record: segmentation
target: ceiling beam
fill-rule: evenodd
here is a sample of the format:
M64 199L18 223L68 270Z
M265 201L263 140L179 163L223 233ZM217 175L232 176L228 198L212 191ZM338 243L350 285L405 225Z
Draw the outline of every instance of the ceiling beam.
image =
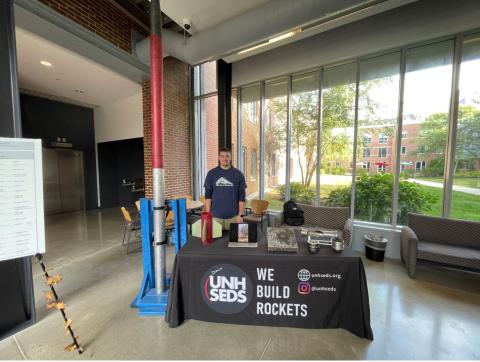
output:
M129 0L109 0L110 3L120 10L131 19L133 20L145 30L148 31L150 30L150 24L149 17L147 13L143 11Z

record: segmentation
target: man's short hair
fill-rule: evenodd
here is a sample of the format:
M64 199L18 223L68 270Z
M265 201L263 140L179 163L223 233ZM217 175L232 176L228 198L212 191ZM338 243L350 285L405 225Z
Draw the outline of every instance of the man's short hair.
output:
M231 152L230 148L226 147L222 148L218 151L220 152L218 153L225 152L231 153Z

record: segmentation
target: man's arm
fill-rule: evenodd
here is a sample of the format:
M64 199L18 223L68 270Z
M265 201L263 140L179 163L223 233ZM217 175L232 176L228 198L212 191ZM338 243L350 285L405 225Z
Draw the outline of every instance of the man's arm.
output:
M211 210L212 198L213 189L213 185L211 181L211 178L209 174L208 173L204 183L205 193L205 207L204 209L206 212L210 212Z
M210 212L211 210L212 199L211 198L207 199L206 197L205 202L205 210L206 212Z
M242 214L243 215L244 215L245 209L245 199L246 193L245 195L246 183L244 177L242 173L242 178L239 187L239 213L237 217L237 222L242 222L243 220Z

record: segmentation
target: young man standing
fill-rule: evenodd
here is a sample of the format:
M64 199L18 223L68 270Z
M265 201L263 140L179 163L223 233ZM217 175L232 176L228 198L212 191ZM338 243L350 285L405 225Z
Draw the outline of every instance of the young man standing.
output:
M231 223L239 223L243 221L245 205L245 193L246 185L245 178L242 172L231 166L231 153L229 148L224 148L219 151L219 158L218 156L219 165L208 172L205 181L205 211L211 211L214 218L221 222L224 230L229 230Z

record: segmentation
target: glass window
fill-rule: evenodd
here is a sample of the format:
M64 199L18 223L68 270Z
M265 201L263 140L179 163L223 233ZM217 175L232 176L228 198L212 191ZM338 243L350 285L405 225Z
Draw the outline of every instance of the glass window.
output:
M363 137L363 141L365 145L366 143L366 145L371 143L372 139L372 136L369 134L365 134Z
M371 149L369 148L363 148L363 158L369 158L371 155Z
M322 103L321 150L320 203L330 206L350 206L351 197L345 195L351 193L354 135L356 79L356 62L324 69L323 78Z
M260 84L250 86L241 88L242 123L242 145L245 151L243 168L247 185L246 195L247 201L259 198L259 178L255 176L259 174L259 164L252 156L252 150L260 150L260 125L259 121L260 115ZM248 158L247 150L251 151ZM255 109L254 114L252 114L252 109Z
M369 173L357 166L357 170L355 202L355 217L361 220L384 223L390 223L392 218L393 188L396 137L398 113L398 103L400 75L400 52L391 53L363 60L360 63L359 103L358 116L358 147L357 157L362 154L364 134L368 134L373 136L371 147L374 148L370 159L374 167Z
M217 107L218 97L215 95L204 98L195 99L194 102L195 147L195 163L197 167L195 176L197 191L202 196L204 192L203 185L207 172L218 165L218 111Z
M247 114L247 120L253 123L257 124L259 120L259 109L257 108L258 104L257 102L248 102L250 103L246 103L245 106Z
M287 131L287 116L288 112L287 105L287 78L265 82L265 152L266 176L264 179L265 184L264 186L265 194L264 199L269 201L269 209L279 211L283 209L283 203L285 199L286 163Z
M201 65L198 65L194 67L194 96L200 96L201 94L200 80L201 76Z
M480 102L480 34L465 39L463 46L462 59L460 70L459 95L459 106L454 169L453 187L450 213L450 217L467 220L480 221Z
M252 180L255 180L257 177L257 151L255 150L251 150L251 167L250 176Z
M203 121L205 125L204 135L206 150L206 171L218 166L218 152L219 148L218 143L218 96L216 95L201 99L202 117Z
M231 96L231 115L232 139L232 146L231 144L232 150L232 164L233 166L238 168L238 164L235 156L238 152L237 148L236 150L237 144L237 122L238 124L237 115L237 89L232 89Z
M195 150L194 154L195 174L195 195L203 195L204 191L203 186L207 171L218 165L218 101L216 81L216 61L214 61L195 66L193 70L194 116L194 144ZM205 98L201 98L201 96L208 94L211 94Z
M310 73L299 74L292 77L292 93L291 97L292 105L290 169L290 179L291 183L290 192L290 199L300 203L311 204L315 204L316 192L317 143L317 134L319 114L318 104L319 98L319 72L312 72Z
M243 146L242 149L242 161L244 165L247 165L247 147ZM245 168L244 174L246 181L247 179L247 173Z
M200 96L205 94L212 93L217 91L217 82L216 65L216 61L212 61L198 65L194 67L194 96Z
M406 178L400 182L397 216L397 222L402 225L406 224L408 212L417 212L435 216L441 216L442 212L445 157L448 133L448 116L451 92L453 49L453 41L449 40L414 48L408 49L406 55L406 72L405 76L403 120L402 131L408 133L409 138L401 143L411 150L407 156L401 155L401 162L405 165L402 175ZM406 183L419 181L408 188ZM428 185L420 184L428 180ZM404 158L408 156L408 161ZM402 183L405 185L403 190Z
M407 132L406 131L402 131L402 139L407 139Z
M203 64L200 66L201 72L201 94L206 94L211 93L217 91L217 65L216 61L212 61Z
M424 169L425 169L425 161L416 161L416 167L415 165L416 171L420 171Z
M406 146L401 146L401 155L405 155L407 154L407 150Z

